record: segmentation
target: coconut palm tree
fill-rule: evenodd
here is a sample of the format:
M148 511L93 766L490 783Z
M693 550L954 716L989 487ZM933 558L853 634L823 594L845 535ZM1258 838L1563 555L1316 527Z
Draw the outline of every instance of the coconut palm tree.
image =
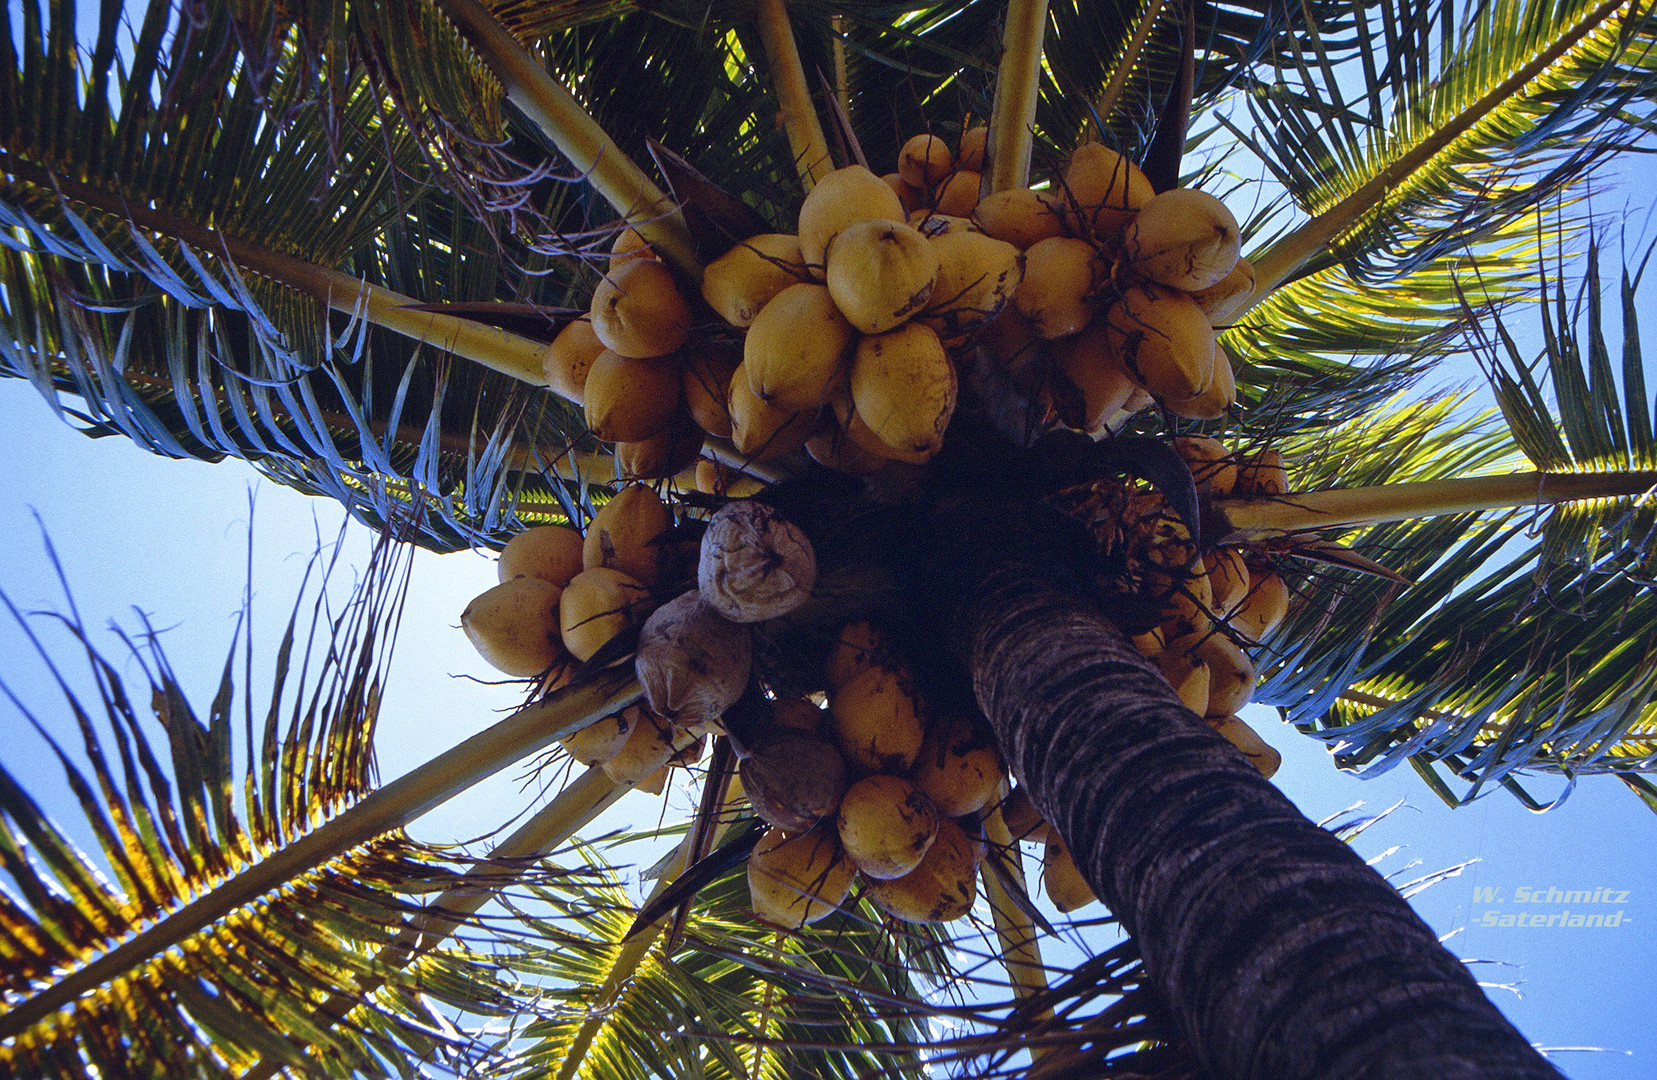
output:
M1159 186L1224 186L1231 153L1257 155L1288 194L1245 222L1259 289L1220 340L1239 359L1240 411L1205 429L1302 452L1304 496L1211 501L1201 529L1280 560L1317 558L1297 614L1260 648L1271 700L1361 764L1407 757L1453 799L1449 779L1515 786L1521 768L1616 772L1639 785L1650 718L1652 610L1641 586L1648 521L1622 501L1651 487L1652 428L1636 351L1627 353L1621 400L1595 315L1574 354L1565 291L1538 273L1583 226L1571 193L1647 119L1654 85L1645 8L1630 2L1478 6L1072 5L526 5L446 1L369 6L154 5L135 17L128 45L113 5L79 52L71 6L7 8L0 121L6 239L4 364L49 395L77 394L82 422L175 455L233 455L435 546L498 542L529 521L583 518L617 467L572 406L540 389L545 343L588 302L599 254L627 222L687 279L758 224L786 228L799 195L836 163L893 161L899 135L990 120L989 190L1021 186L1090 135L1124 148ZM880 492L714 448L803 525L863 605L905 609L910 643L943 680L969 686L1012 770L1144 956L1132 977L1157 1025L1092 1043L1101 1056L1145 1034L1178 1040L1210 1076L1553 1075L1381 878L1297 812L1226 741L1192 715L1109 615L1093 563L1046 498L1120 469L1125 442L1013 439L966 409L932 467ZM432 985L471 1013L509 1006L473 956L435 948L513 864L562 844L619 790L597 775L574 782L484 868L441 867L382 839L447 795L640 698L638 685L596 672L397 781L370 787L362 723L333 708L246 733L243 770L232 768L226 711L203 725L165 709L172 771L189 803L136 796L157 755L117 733L122 766L79 780L117 886L95 881L8 777L8 864L23 899L5 912L19 946L0 1037L16 1068L55 1073L163 1060L172 1071L396 1070L439 1051L490 1056L420 1011ZM541 868L527 924L564 949L524 950L518 963L593 1012L545 1016L512 1049L518 1063L631 1061L643 1071L789 1069L728 1050L775 1041L778 1028L833 1023L806 1069L855 1071L886 1045L891 1067L913 1065L913 972L927 970L927 938L885 963L869 933L827 949L780 942L765 952L738 925L728 879L691 897L702 920L695 958L650 966L595 882ZM1550 400L1522 355L1490 350L1503 415L1498 421L1395 397L1473 333L1495 346L1502 307L1544 294L1554 301ZM1017 870L986 878L1020 1004L1002 1030L1016 1033L1050 1007L1022 956ZM685 1001L728 1040L716 1065L695 1039L646 1052L639 1031L686 1032ZM1575 626L1615 611L1616 641L1582 667ZM258 932L306 941L311 964L241 947ZM1512 511L1541 501L1569 504L1528 544ZM371 676L341 664L342 697L371 709ZM704 826L665 870L669 881L718 839ZM1162 414L1133 421L1141 435L1205 430ZM106 696L118 733L137 724L112 681ZM1477 474L1532 467L1512 492ZM855 984L868 1011L827 1012ZM1426 585L1377 605L1402 574ZM245 784L248 826L228 797Z

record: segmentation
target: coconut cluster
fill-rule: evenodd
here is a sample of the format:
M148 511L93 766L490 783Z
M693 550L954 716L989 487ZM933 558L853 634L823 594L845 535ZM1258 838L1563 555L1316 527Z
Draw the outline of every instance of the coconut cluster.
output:
M755 810L771 827L749 860L748 874L754 911L763 920L791 928L814 922L842 905L859 878L872 902L892 917L909 922L945 922L965 916L976 898L977 868L985 853L977 815L995 801L1005 770L986 725L978 718L929 710L910 672L886 640L866 622L845 626L827 665L827 709L801 698L776 702L774 722L743 759L740 776Z

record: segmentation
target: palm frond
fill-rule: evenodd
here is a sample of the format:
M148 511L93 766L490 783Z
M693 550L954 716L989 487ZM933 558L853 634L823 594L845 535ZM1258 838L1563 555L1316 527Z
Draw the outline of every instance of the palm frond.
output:
M1336 747L1341 764L1383 770L1409 757L1418 769L1441 768L1472 786L1456 797L1440 777L1434 789L1449 799L1470 798L1497 781L1515 788L1523 771L1637 774L1651 769L1657 688L1657 617L1649 577L1653 517L1648 498L1579 503L1557 508L1541 520L1525 511L1370 527L1348 541L1419 583L1400 592L1380 581L1340 581L1332 609L1307 603L1267 644L1271 677L1259 699L1279 706L1287 718ZM1450 424L1418 442L1406 441L1406 428L1355 424L1330 440L1328 466L1313 466L1298 487L1316 487L1344 462L1397 479L1410 475L1505 471L1520 466L1581 473L1650 468L1651 423L1636 337L1628 337L1619 379L1613 372L1598 307L1596 271L1572 305L1565 284L1555 285L1548 303L1553 318L1542 359L1527 364L1501 323L1480 350L1491 370L1505 426ZM1624 288L1624 325L1634 332L1632 285ZM1545 394L1537 366L1545 364L1553 390ZM1340 484L1359 482L1351 469L1341 468Z
M2 596L60 686L81 750L73 753L10 687L0 687L54 756L96 848L83 852L25 788L12 768L0 765L0 860L7 877L0 898L5 957L0 1068L16 1076L84 1075L88 1066L113 1075L220 1076L269 1056L305 1072L344 1067L372 1075L409 1074L415 1061L482 1059L483 1046L433 1020L440 1006L486 1014L510 1008L511 992L488 966L457 950L435 952L407 971L377 963L375 952L398 922L456 875L452 859L395 831L349 847L305 874L185 935L170 949L140 958L57 1008L38 1008L53 987L130 943L139 929L164 926L184 909L367 797L374 787L372 741L382 691L380 670L392 645L408 562L383 547L352 601L330 615L324 568L312 566L317 596L308 615L300 597L275 655L276 673L268 705L262 709L236 687L237 670L251 646L244 619L205 717L192 710L151 626L123 640L130 662L124 666L100 653L74 609L31 618ZM307 1022L313 1003L334 992L363 997L375 985L377 1024L328 1031ZM51 660L54 649L34 627L44 620L68 633L89 667L78 681ZM121 667L137 668L137 686L122 679ZM88 680L91 699L72 687Z

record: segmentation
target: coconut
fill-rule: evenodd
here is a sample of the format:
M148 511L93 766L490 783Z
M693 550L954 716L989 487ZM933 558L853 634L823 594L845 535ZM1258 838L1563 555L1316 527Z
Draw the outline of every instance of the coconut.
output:
M561 587L583 569L582 557L583 541L581 533L568 526L549 525L529 528L513 536L503 548L497 567L499 581L504 582L522 576L538 578Z
M1236 268L1240 250L1240 230L1234 217L1219 199L1195 189L1171 189L1148 200L1123 230L1123 247L1135 271L1160 284L1189 292L1204 290L1221 282Z
M1106 267L1091 244L1068 236L1039 240L1026 251L1024 276L1013 295L1013 304L1031 323L1038 337L1050 340L1079 332L1094 316L1093 298L1106 278Z
M559 602L559 616L563 643L572 655L583 661L590 659L605 644L642 618L649 605L649 592L647 588L621 571L605 567L596 567L579 573L564 590Z
M804 831L823 818L836 812L851 780L844 757L829 739L812 733L785 728L774 728L751 749L739 766L739 775L756 813L766 822L795 833Z
M846 857L832 828L819 828L794 837L775 827L763 834L749 858L747 871L751 900L756 916L768 923L792 930L824 918L847 900L856 869Z
M1210 668L1210 689L1208 705L1204 715L1208 717L1220 717L1237 713L1250 699L1257 682L1257 673L1254 665L1240 646L1222 633L1211 633L1195 647L1195 656L1207 662Z
M885 466L889 458L865 449L854 441L830 419L818 424L811 437L806 440L805 449L812 459L828 468L851 475L870 476Z
M830 173L813 186L802 203L797 222L803 259L817 280L823 280L826 252L831 242L842 229L853 223L874 218L902 221L907 211L895 189L862 165L850 165Z
M706 267L702 284L702 293L708 304L730 324L739 327L748 327L769 300L785 289L808 279L797 236L790 234L761 234L746 239Z
M1260 497L1284 495L1289 489L1285 460L1279 451L1267 449L1246 457L1239 463L1235 492L1237 496Z
M871 772L904 773L915 763L924 741L924 727L920 718L921 707L913 681L907 673L880 667L871 667L837 689L831 699L835 734L841 748L854 763Z
M1208 388L1202 394L1186 399L1168 399L1163 403L1176 415L1190 419L1208 420L1219 419L1236 403L1236 387L1230 359L1225 350L1216 343L1214 352L1213 377Z
M654 489L644 484L629 484L596 511L585 536L582 552L583 569L606 567L620 571L643 585L652 586L657 584L662 551L658 540L672 523L671 513Z
M745 370L740 365L731 380L728 404L731 426L731 439L737 451L752 461L765 461L781 457L801 448L815 428L821 411L815 408L788 410L774 408L754 393Z
M962 917L970 911L976 896L976 875L979 847L954 820L946 817L939 819L937 836L915 869L903 876L892 880L870 880L868 893L870 900L889 915L907 922L926 923L949 921Z
M1260 641L1281 623L1287 614L1290 598L1288 586L1281 577L1262 566L1252 567L1248 567L1248 584L1245 596L1232 611L1229 621L1233 629L1251 640Z
M850 388L855 410L881 442L899 452L928 458L942 447L943 435L955 406L958 389L957 375L936 331L922 323L910 323L888 333L864 336L858 341L851 371Z
M982 172L987 147L988 126L978 125L963 131L956 155L956 164L960 169Z
M1022 279L1023 261L1018 249L1011 244L976 232L957 231L935 236L929 241L938 259L939 269L929 301L921 317L946 342L960 343L999 314Z
M903 181L914 188L925 188L940 184L955 167L954 157L943 139L929 134L918 134L906 141L899 153L897 172Z
M636 228L628 227L617 235L611 246L608 266L613 268L620 262L638 258L658 258L643 235Z
M595 436L608 442L645 440L661 434L668 429L679 409L682 377L678 365L668 360L628 358L606 348L593 362L588 371L583 396L586 423Z
M1087 143L1074 150L1064 174L1064 189L1072 206L1066 212L1073 236L1094 236L1104 241L1118 234L1139 208L1148 204L1155 195L1154 188L1143 172L1123 155L1098 143Z
M954 172L939 186L934 203L935 210L942 214L965 217L970 216L977 205L983 180L979 173L962 169Z
M615 783L623 785L639 785L667 764L675 752L673 727L666 719L656 716L645 706L635 704L622 713L629 724L627 738L618 751L601 765L604 771Z
M1209 719L1208 723L1238 749L1265 778L1270 779L1281 765L1281 754L1268 744L1245 722L1233 715Z
M1233 492L1237 479L1237 467L1229 450L1217 439L1206 436L1180 436L1173 439L1172 446L1191 471L1198 490L1213 497L1225 497Z
M613 758L626 743L633 727L634 716L625 711L607 716L561 740L561 747L578 763L588 766L599 765Z
M830 720L830 715L810 700L802 698L784 698L774 701L774 726L816 735L825 734Z
M1204 289L1192 292L1192 298L1204 311L1213 327L1228 326L1242 311L1254 294L1256 287L1256 279L1253 266L1247 259L1239 257L1233 268L1218 282Z
M1207 390L1214 377L1215 342L1213 332L1204 315L1188 295L1175 289L1152 286L1139 286L1128 290L1106 311L1107 340L1113 355L1152 395L1170 402L1191 399Z
M1198 716L1203 716L1207 709L1210 690L1210 670L1206 661L1187 652L1165 650L1154 655L1152 659L1165 679L1174 690L1184 705Z
M925 210L925 192L906 183L896 171L880 176L882 180L896 193L905 215L921 210ZM821 280L821 272L816 276Z
M889 445L871 430L867 423L858 413L849 392L832 402L836 420L846 440L857 450L866 456L879 458L883 461L899 461L919 465L929 461L939 447L934 446L921 450L905 450Z
M692 589L663 604L644 622L634 660L635 670L652 709L681 727L717 721L747 688L751 665L752 633L749 627L729 621L701 602L698 592Z
M710 435L729 438L732 434L732 421L728 403L731 380L740 362L740 356L733 350L708 348L695 351L685 359L682 368L682 384L684 403L698 426Z
M914 783L946 817L958 817L978 811L996 798L1004 773L1004 767L993 737L966 716L954 716L929 731L918 756L913 775Z
M900 325L923 308L930 297L939 266L937 254L925 236L900 220L873 219L846 225L836 237L827 251L826 278L828 292L848 323L867 334L877 334Z
M1138 387L1127 371L1118 363L1109 347L1107 328L1094 322L1077 334L1051 343L1050 352L1059 370L1083 394L1083 430L1094 431L1126 405Z
M840 840L848 856L866 877L883 880L901 877L916 868L938 833L939 812L930 800L908 780L897 776L876 774L850 785L841 801L836 820Z
M1209 580L1213 599L1212 610L1222 617L1229 615L1249 593L1250 573L1238 548L1225 547L1217 549L1204 555L1203 564Z
M999 809L1010 835L1016 840L1049 843L1057 835L1043 818L1030 799L1027 789L1020 787L1013 789L1001 803Z
M940 213L927 207L908 212L905 222L929 239L958 232L983 233L971 218Z
M1061 205L1051 193L1024 188L1009 188L983 197L974 208L972 218L988 236L1014 244L1019 250L1025 250L1042 240L1066 235Z
M705 444L705 433L686 409L680 409L666 430L648 439L629 442L619 441L614 444L614 456L618 472L625 478L632 480L660 480L677 476L694 465Z
M717 612L739 623L759 622L787 613L808 599L815 581L816 561L811 543L805 533L770 507L749 499L730 502L711 517L701 543L701 555L698 567L698 585L703 600Z
M847 624L840 629L830 654L826 671L826 685L832 689L838 689L876 664L878 659L889 656L891 646L885 637L867 621L856 621Z
M562 588L548 581L526 576L509 579L474 598L460 616L463 630L476 649L488 663L509 675L524 677L536 675L550 667L564 655L557 630L557 616Z
M692 319L692 309L677 289L671 269L655 259L635 258L625 260L611 269L594 291L590 313L594 331L607 348L625 357L646 358L665 356L682 346L688 338Z
M1069 850L1056 836L1045 848L1043 860L1043 884L1049 899L1060 912L1067 912L1081 908L1097 900L1091 886L1087 883Z
M568 323L548 346L543 358L542 374L549 388L558 395L578 405L583 404L586 378L591 365L606 348L594 330L590 317L583 316Z
M855 332L833 297L831 287L800 283L781 290L756 317L745 338L742 368L749 390L774 409L789 412L818 408L845 379L847 374L846 356ZM861 228L853 225L848 233Z

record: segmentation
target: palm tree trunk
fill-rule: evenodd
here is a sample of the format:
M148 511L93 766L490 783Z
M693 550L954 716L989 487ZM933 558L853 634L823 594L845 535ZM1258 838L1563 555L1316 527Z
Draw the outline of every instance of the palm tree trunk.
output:
M1386 881L1337 838L1313 824L1220 737L1185 707L1119 630L1038 562L1008 558L1017 545L1000 535L992 545L981 534L934 564L931 584L950 600L943 614L1015 776L1070 847L1089 882L1139 944L1152 985L1212 1076L1219 1078L1399 1078L1539 1078L1559 1075L1486 999L1468 972Z

